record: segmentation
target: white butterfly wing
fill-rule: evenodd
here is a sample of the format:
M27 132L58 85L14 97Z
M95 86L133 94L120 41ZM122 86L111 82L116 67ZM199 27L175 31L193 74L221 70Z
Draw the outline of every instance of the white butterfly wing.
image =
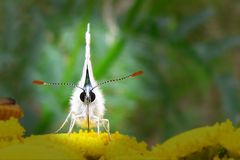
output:
M89 78L93 88L95 85L96 87L97 83L94 78L93 73L92 66L90 58L90 31L89 26L88 24L88 29L86 33L86 44L85 59L81 78L78 84L78 86L82 87L83 89L86 79L87 71L88 69ZM94 91L96 97L94 101L89 105L90 113L91 114L93 114L98 117L101 118L103 117L105 109L104 104L104 98L102 93L99 87L98 87L93 90L93 93ZM80 114L85 111L85 107L84 103L80 100L80 95L82 91L80 88L75 88L72 95L71 100L70 98L71 111L75 112L76 114Z

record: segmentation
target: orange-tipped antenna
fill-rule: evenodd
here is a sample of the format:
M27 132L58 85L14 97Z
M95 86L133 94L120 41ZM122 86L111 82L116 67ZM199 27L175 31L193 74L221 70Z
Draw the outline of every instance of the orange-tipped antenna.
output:
M70 83L51 83L45 82L41 80L36 80L32 81L33 84L40 85L45 85L60 86L71 86L79 88L83 90L84 90L84 89L74 84Z
M138 76L144 73L143 71L138 71L136 72L135 72L131 74L130 75L115 79L105 81L98 84L92 88L92 90L98 87L107 83L109 83L123 80L129 78Z
M139 76L139 75L143 74L143 71L136 71L138 72L133 72L135 73L131 74L131 77Z
M31 82L34 84L39 85L44 85L45 82L40 80L35 80Z

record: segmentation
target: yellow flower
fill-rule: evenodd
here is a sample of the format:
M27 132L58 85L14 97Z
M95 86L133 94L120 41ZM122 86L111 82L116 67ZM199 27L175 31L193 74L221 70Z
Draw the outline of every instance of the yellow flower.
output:
M198 159L211 160L229 160L240 159L240 129L235 129L229 120L223 123L191 130L171 138L162 144L157 145L150 151L147 150L147 146L145 142L139 142L133 137L123 135L117 132L111 135L111 139L110 141L107 133L100 133L99 135L93 131L89 132L81 131L78 133L65 134L67 133L57 134L35 135L24 138L18 138L23 135L24 131L17 119L11 119L6 121L0 121L0 160L13 159L26 159L32 160L37 159L46 160L51 159L72 160L70 159L79 160L121 160L125 159L138 160L176 160L180 159L193 160Z
M229 152L231 154L240 159L240 129L236 129L232 134L226 134L221 140L221 145L225 147Z
M172 160L183 159L213 159L215 160L223 158L224 159L229 156L240 159L240 132L233 127L231 122L228 120L224 123L220 124L218 123L210 127L210 126L194 129L178 135L168 140L164 143L160 145L155 146L152 151L152 153L156 158L161 159L168 159Z
M24 132L25 131L23 127L19 124L18 119L13 118L9 118L11 119L5 121L1 120L0 123L0 148L1 148L15 142L16 141L21 141L21 137L23 136Z
M81 131L79 133L63 134L52 134L32 136L25 138L23 142L18 142L4 148L0 149L0 159L42 159L40 160L49 159L67 159L65 160L78 159L80 160L85 159L103 159L101 160L110 159L127 159L131 156L131 159L143 159L146 154L147 154L146 145L144 142L138 143L135 138L131 138L117 133L112 134L110 141L107 133L100 133L100 135L92 131L89 133Z

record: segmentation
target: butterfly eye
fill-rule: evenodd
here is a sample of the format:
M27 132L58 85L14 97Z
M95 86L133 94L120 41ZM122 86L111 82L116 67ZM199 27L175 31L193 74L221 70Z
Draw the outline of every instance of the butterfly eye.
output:
M91 101L92 103L95 99L96 98L95 93L94 94L91 90L89 93L90 95Z
M84 101L86 96L86 92L85 91L81 93L80 95L80 99L83 103Z

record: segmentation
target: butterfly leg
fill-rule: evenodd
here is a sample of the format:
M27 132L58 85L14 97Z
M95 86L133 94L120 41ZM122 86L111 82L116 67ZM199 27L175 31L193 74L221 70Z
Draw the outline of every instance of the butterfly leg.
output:
M97 122L97 130L99 136L100 133L100 121L98 117Z
M95 121L97 128L97 132L99 136L100 133L100 118L97 116L92 116L91 119Z
M71 122L68 133L71 133L76 121L76 117L74 116L71 120Z
M60 128L55 131L55 133L59 132L64 126L67 122L72 113L73 112L69 112L69 113L65 120L60 127Z
M109 139L111 139L110 130L109 120L107 119L101 119L100 121L105 130L108 134Z

